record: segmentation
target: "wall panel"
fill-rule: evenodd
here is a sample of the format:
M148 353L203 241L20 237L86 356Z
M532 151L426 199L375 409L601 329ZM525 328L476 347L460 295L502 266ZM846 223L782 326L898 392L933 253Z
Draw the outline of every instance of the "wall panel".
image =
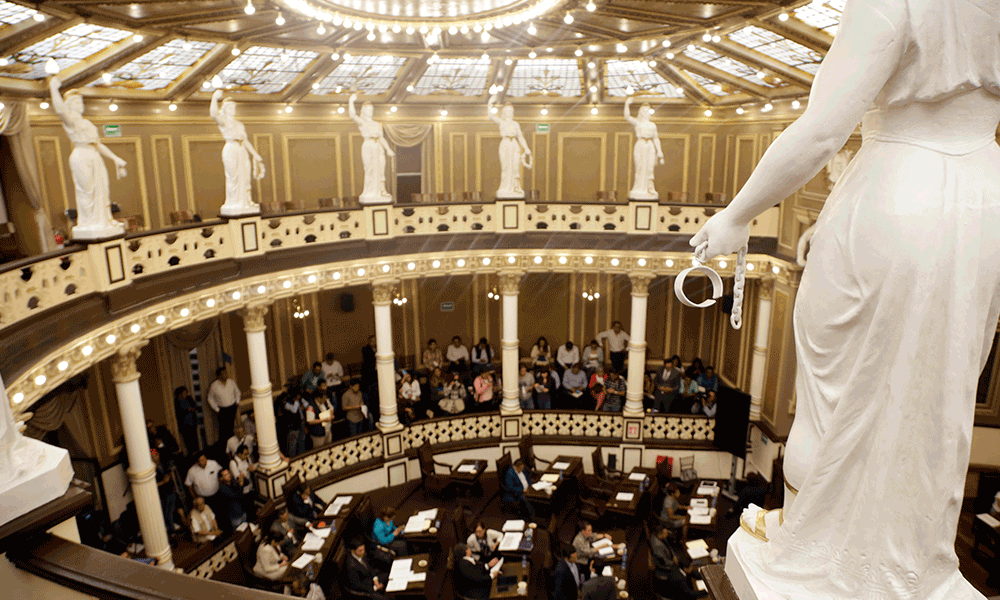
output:
M476 132L475 137L476 156L475 161L475 177L476 191L483 191L483 199L488 202L493 201L500 184L500 178L499 149L501 138L498 133L490 133ZM524 169L519 166L523 177Z
M700 134L698 137L698 151L696 173L697 179L693 199L697 202L702 201L705 193L716 191L715 185L716 159L716 135L712 134Z
M339 136L325 133L309 134L282 134L283 160L285 184L285 200L300 202L307 207L317 207L319 198L337 197L337 188L333 186L325 167L329 165L340 165ZM360 194L361 187L358 191L355 195Z
M157 208L161 223L168 226L171 222L168 213L180 210L180 203L174 145L172 135L155 135L151 137L152 151L152 167L154 178L154 187L157 204Z
M558 160L556 201L585 202L594 200L595 192L606 189L606 153L607 137L605 133L590 132L586 133L558 133Z
M679 192L683 193L688 191L688 176L690 160L690 136L686 134L660 134L661 146L663 151L665 164L656 166L654 171L656 188L661 199L667 199L667 192Z
M121 207L121 212L115 217L140 216L147 227L163 226L158 216L154 221L150 217L159 213L155 206L151 212L146 182L146 172L140 137L123 137L121 138L105 138L101 141L114 153L127 162L127 176L121 179L116 178L116 171L112 163L106 160L110 185L110 199Z
M221 157L224 141L220 135L182 135L182 144L185 180L188 200L188 210L201 215L204 219L215 218L225 201L225 173Z

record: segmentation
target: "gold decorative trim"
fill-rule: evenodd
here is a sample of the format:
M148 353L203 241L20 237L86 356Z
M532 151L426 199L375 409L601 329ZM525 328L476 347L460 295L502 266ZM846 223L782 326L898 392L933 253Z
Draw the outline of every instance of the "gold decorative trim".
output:
M173 211L180 211L179 193L176 169L176 162L173 141L173 135L150 135L152 160L154 179L154 185L161 222L165 226L170 226L169 216L164 212L163 191L163 184L160 172L160 162L158 158L158 143L165 142L169 158L172 188L173 192Z
M761 510L757 512L755 526L752 530L744 519L742 513L740 516L740 528L759 540L766 542L770 541L766 535L766 529L765 520L767 515L777 510L779 518L779 524L783 524L783 509L778 508L770 511Z

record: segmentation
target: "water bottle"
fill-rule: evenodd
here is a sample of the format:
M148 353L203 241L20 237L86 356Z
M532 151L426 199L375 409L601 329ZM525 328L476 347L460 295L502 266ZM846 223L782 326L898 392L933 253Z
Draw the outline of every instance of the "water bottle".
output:
M525 531L525 536L529 544L532 540L533 535L533 531L530 527Z
M627 548L623 548L622 555L622 561L621 565L623 570L627 570Z
M563 479L563 472L561 469L559 472L559 477L558 482L561 483L562 483Z
M527 554L523 554L522 556L522 560L521 562L522 568L526 569L528 565L528 561Z
M314 569L313 564L311 561L307 570L307 573L309 580L312 580L314 576Z
M439 530L440 530L440 520L438 519L436 520L435 521L435 528Z
M644 480L640 480L639 487L639 493L642 494L644 490Z

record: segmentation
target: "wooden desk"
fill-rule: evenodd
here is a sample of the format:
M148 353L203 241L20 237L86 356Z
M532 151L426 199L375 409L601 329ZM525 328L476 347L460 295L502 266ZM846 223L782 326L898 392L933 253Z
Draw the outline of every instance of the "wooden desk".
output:
M354 494L351 501L343 506L337 514L329 517L324 517L313 522L312 526L316 526L321 523L335 528L327 537L322 547L317 552L308 552L321 557L318 565L314 563L313 576L309 582L322 582L321 586L332 581L335 568L331 559L334 552L342 537L346 523L361 500L362 495ZM285 575L291 576L298 573L308 573L308 566L302 569L290 568ZM294 554L290 557L289 566L304 553L300 546Z
M538 474L538 478L534 483L541 480L542 476L547 475L557 475L561 472L552 466L561 463L566 463L570 466L566 469L562 470L563 478L563 482L554 484L554 489L551 495L543 491L530 488L525 491L525 496L530 500L545 503L551 503L552 499L558 492L560 488L570 480L578 480L583 474L583 463L581 457L576 457L561 455L553 460L549 468Z
M1000 570L1000 525L993 525L994 521L988 512L974 517L972 525L973 540L972 553L974 557L987 567ZM979 547L984 546L993 553L991 557Z
M492 581L490 596L491 600L510 598L526 597L530 586L530 575L531 567L530 562L527 567L523 567L520 562L505 561L497 577ZM505 591L499 591L497 581L500 575L509 576L516 576L518 583L523 581L529 584L525 595L519 594L517 584L511 585L509 589Z
M428 518L430 524L420 531L416 532L408 532L404 531L398 539L404 540L411 545L411 550L415 548L421 551L425 550L429 551L438 545L438 528L435 524L440 522L441 518L441 509L437 508L437 514L432 518ZM402 522L404 526L409 517L407 520Z
M405 589L392 592L384 591L387 596L394 598L399 598L415 596L423 598L426 579L419 581L408 581ZM412 559L412 563L409 569L414 573L422 573L426 575L429 569L429 554L416 554L396 560L392 563L397 564L400 560L407 560Z
M636 467L619 481L606 505L606 510L630 516L634 516L644 496L651 494L650 487L656 485L656 470L652 468ZM640 474L646 477L642 492L639 491L640 482L629 478L634 474ZM633 493L633 498L628 501L616 500L618 493Z
M470 492L480 485L480 479L487 466L487 461L482 459L465 459L453 467L451 474L452 480L466 492ZM475 471L459 471L461 467L475 466Z

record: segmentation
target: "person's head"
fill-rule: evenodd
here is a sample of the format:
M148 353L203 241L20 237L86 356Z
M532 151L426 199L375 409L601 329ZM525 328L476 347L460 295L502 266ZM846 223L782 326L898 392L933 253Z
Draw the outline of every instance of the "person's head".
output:
M68 111L78 116L82 115L84 111L84 106L83 99L79 91L74 89L66 92L63 95L64 103Z
M708 378L712 378L715 374L715 370L713 366L709 366L705 367L705 373Z
M544 336L540 336L537 341L536 344L539 348L545 348L548 346L548 342Z
M461 337L456 335L451 339L451 343L454 347L458 347L461 346L462 341Z
M393 520L396 510L390 506L385 506L380 512L380 517L384 522L388 523Z
M513 462L513 467L515 471L519 473L523 471L525 464L524 460L519 458Z
M613 368L608 370L608 378L612 380L612 381L616 381L619 377L619 373L615 368L614 370Z
M596 395L602 394L604 391L604 386L600 383L595 383L593 387L592 388L592 393Z
M460 382L460 374L457 372L453 372L451 376L452 381L455 382Z
M321 398L325 397L328 389L328 385L325 379L320 380L317 386L316 394L317 398Z
M576 374L580 372L580 367L579 363L573 363L571 367L571 369L572 373Z
M758 473L755 471L749 471L745 477L749 486L755 487L762 487L767 485L767 481Z
M454 548L453 552L454 558L457 561L461 560L472 555L471 549L467 545L463 543L458 543Z
M231 483L232 479L231 472L227 469L222 469L219 474L218 477L221 482L227 484L227 485Z
M433 371L433 375L437 377L441 377L442 375L442 371L440 367L435 367Z
M358 392L360 389L360 381L356 379L353 379L350 384L349 389L354 392Z
M484 538L486 534L487 529L482 521L478 521L475 527L475 533L478 538Z
M352 554L358 558L364 557L365 553L365 547L364 542L361 538L357 538L350 541L348 547Z
M269 531L267 539L271 545L276 547L280 545L283 540L283 536L277 532Z
M311 490L310 485L306 484L299 488L299 493L301 498L306 499L311 496Z
M249 456L250 451L248 447L244 444L240 444L236 451L236 456L242 459L246 460Z
M325 357L325 361L332 363L335 359L335 354L332 352L328 352Z
M578 557L577 550L572 544L564 543L562 546L561 553L564 558L569 562L574 563L577 561Z
M192 504L195 510L200 511L204 510L205 506L205 501L203 497L199 496L195 496L192 502Z
M675 497L675 498L680 496L680 487L675 483L670 483L667 487L667 495Z
M711 405L715 403L717 399L715 391L708 391L705 398L705 402L707 405Z
M220 367L216 369L216 376L219 381L225 382L228 378L228 373L226 367Z
M622 323L619 321L614 321L612 324L612 328L616 333L620 332L623 328Z
M322 374L322 363L319 361L315 361L312 366L312 370L313 374L318 375Z
M360 113L362 118L369 120L373 118L373 106L370 102L366 102L362 105Z
M520 365L519 368L519 375L522 376L526 375L528 370L526 365Z
M176 401L180 399L185 398L189 395L188 389L184 386L180 386L174 389L174 395Z
M298 573L293 579L291 585L291 592L293 596L302 597L306 596L309 590L310 584L306 574L302 573Z
M673 366L673 362L672 358L664 358L663 361L663 365L664 369L668 370L672 368Z
M377 344L377 340L375 335L370 335L368 339L368 345L373 348L375 348Z
M568 350L572 350L574 346L573 342L569 340L567 340L565 344L566 349Z
M412 380L412 376L408 371L404 370L401 371L402 377L402 382L406 383L410 383Z
M550 373L547 369L539 369L535 375L536 380L542 381L546 381L549 377Z
M581 520L578 524L578 531L582 533L586 537L591 537L593 534L593 530L592 525L589 521Z
M488 347L488 342L487 338L483 337L481 337L478 343L478 346L482 349L484 349Z
M669 536L670 530L666 527L662 525L658 524L655 530L655 537L661 540L661 541L665 541Z
M605 369L604 365L600 364L598 365L597 365L595 369L595 373L599 376L601 376L605 374Z
M592 339L589 344L590 348L595 350L599 348L599 345L596 339Z
M504 105L500 112L501 118L505 120L512 120L514 116L514 109L512 105L508 104Z
M651 112L651 106L647 103L643 103L640 107L637 116L637 120L646 122L650 120Z
M704 367L703 362L700 358L696 357L692 360L691 367L699 371L705 371Z
M236 420L234 424L234 436L238 439L242 439L245 435L245 430L240 420Z
M287 507L283 507L278 510L278 520L283 523L287 522L289 519L289 513Z
M196 464L200 467L204 469L207 465L208 460L207 457L204 453L200 453L196 455Z
M674 354L671 358L672 363L674 368L680 369L682 364L681 360L679 356L679 355Z

